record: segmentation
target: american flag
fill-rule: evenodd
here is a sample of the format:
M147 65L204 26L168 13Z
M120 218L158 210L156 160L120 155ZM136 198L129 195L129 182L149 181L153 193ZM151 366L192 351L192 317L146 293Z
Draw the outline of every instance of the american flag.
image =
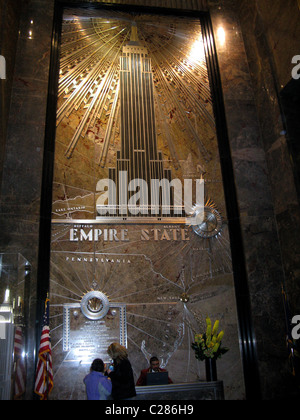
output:
M45 311L43 319L43 324L39 349L35 383L35 391L41 398L41 400L47 400L50 393L53 387L52 355L51 348L50 332L49 323L49 300L47 297L45 304Z
M23 332L21 326L17 326L15 332L14 346L15 370L15 376L14 397L15 399L21 396L25 393L26 385L26 371L24 353L23 355L24 349Z

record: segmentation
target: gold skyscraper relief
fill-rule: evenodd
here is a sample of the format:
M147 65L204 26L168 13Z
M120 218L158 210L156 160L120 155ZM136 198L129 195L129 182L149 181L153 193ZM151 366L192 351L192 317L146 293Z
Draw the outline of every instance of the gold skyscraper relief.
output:
M148 187L147 192L150 201L151 180L159 180L166 179L171 182L171 170L164 169L163 162L162 153L157 150L157 139L153 86L153 77L151 61L147 48L143 46L138 37L137 25L133 23L131 29L131 33L130 42L124 46L120 62L120 116L121 138L121 150L117 152L117 161L116 168L111 168L109 172L109 178L113 180L117 187L117 192L116 196L119 201L119 207L122 203L127 203L130 197L124 197L124 194L128 194L127 188L127 184L137 179L141 179L145 181ZM126 173L125 185L123 185L120 176L121 172ZM145 215L150 215L150 204L148 210L142 213ZM120 211L123 215L127 214L127 209L126 212Z

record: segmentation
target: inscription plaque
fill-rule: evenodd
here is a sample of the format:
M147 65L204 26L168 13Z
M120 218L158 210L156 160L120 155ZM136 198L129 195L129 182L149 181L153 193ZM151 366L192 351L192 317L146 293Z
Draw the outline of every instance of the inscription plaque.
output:
M80 304L64 304L63 309L63 351L69 352L65 360L66 362L79 361L83 363L90 363L96 358L101 358L105 363L109 362L109 357L107 354L107 348L113 342L117 342L126 347L127 343L126 318L126 309L125 304L114 304L111 307L110 304L106 315L100 319L95 320L87 318L83 312Z

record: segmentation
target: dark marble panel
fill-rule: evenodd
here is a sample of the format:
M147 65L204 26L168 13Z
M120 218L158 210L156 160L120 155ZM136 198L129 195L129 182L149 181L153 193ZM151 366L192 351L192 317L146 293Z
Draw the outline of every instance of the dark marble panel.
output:
M2 174L5 150L6 137L7 133L6 134L8 120L11 96L11 91L12 87L15 62L15 56L17 47L19 23L22 5L21 0L12 0L8 2L4 0L0 0L0 17L1 21L0 40L0 54L5 58L6 66L6 79L0 79L0 96L1 94L0 109L1 120L0 129L0 186L2 179Z
M297 160L287 145L286 130L288 138L293 137L288 128L284 127L284 119L282 119L282 109L279 92L291 77L291 59L299 49L299 25L295 23L299 21L300 12L296 2L284 2L279 0L274 2L239 2L237 9L241 22L247 55L255 96L262 136L263 146L266 152L266 158L273 200L284 271L287 282L287 289L293 313L299 313L299 293L296 279L300 264L299 257L299 243L293 239L299 236L298 224L299 204L299 194L295 186L295 179Z
M224 45L217 39L218 55L224 90L225 105L237 191L241 215L241 224L243 233L253 320L257 342L259 366L263 398L268 399L292 391L291 377L288 364L288 353L285 347L285 316L281 291L285 280L283 266L289 259L293 267L292 255L289 251L293 236L291 227L284 228L283 219L278 219L278 210L295 203L295 190L285 142L280 135L282 126L277 94L275 68L265 31L264 21L256 9L256 2L240 2L236 8L239 13L234 14L234 2L210 1L215 34L221 25L225 30L226 40ZM247 68L251 70L241 76L249 88L248 97L238 88L242 84L235 81L237 77L232 77L228 65L235 68ZM241 26L237 26L242 32L245 47L234 43L233 22L241 17ZM226 51L228 46L235 51L229 60ZM281 380L286 380L284 393ZM283 242L283 232L287 233ZM286 246L286 254L282 250Z
M35 319L35 301L39 235L39 217L43 159L43 153L50 56L52 27L53 3L48 1L28 1L23 4L18 44L10 113L8 125L4 171L1 194L1 230L0 247L3 252L21 252L32 265L31 288L29 319L29 333L28 338L31 356L28 363L28 378L27 397L30 398L32 394L32 382L34 377Z

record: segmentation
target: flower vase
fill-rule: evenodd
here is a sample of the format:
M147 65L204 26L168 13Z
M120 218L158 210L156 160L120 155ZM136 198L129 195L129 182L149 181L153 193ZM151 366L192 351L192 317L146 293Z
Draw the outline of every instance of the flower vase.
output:
M206 378L207 382L213 381L217 381L217 371L216 360L211 358L208 358L206 359L205 360Z

